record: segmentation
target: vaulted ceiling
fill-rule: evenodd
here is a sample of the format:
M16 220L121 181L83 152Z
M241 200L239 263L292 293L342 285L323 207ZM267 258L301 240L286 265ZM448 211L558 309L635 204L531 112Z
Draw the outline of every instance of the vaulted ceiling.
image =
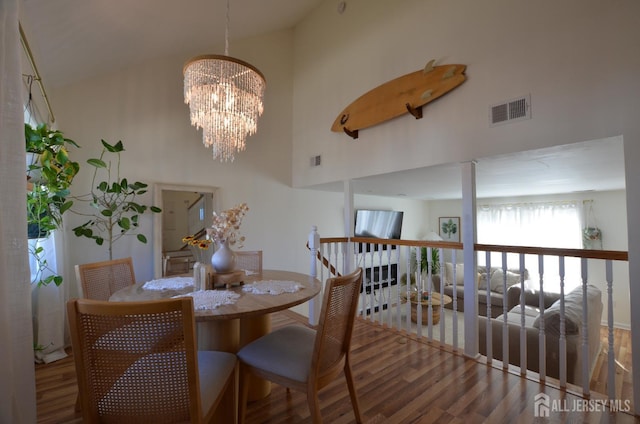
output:
M223 53L214 50L224 45L224 32L226 20L226 0L190 0L185 2L149 0L22 0L21 5L21 22L46 87L57 87L154 58L178 53ZM479 158L477 164L478 197L513 196L624 189L624 159L622 141L617 137L491 158ZM355 193L423 199L448 199L461 197L461 176L457 163L375 176L354 180ZM230 0L230 55L233 55L233 40L293 27L320 4L322 0ZM342 191L342 184L336 183L316 187L325 190ZM337 10L341 1L335 0Z

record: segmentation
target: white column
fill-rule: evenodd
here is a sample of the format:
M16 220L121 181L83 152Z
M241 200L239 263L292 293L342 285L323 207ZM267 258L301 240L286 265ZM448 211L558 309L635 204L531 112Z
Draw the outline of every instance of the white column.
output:
M474 246L477 240L476 221L476 185L475 162L466 162L461 164L462 180L462 206L461 229L462 242L464 246L463 251L464 273L464 321L465 329L464 336L465 340L464 355L475 358L478 354L478 306L476 282L477 278L477 261Z
M635 129L632 123L633 114L629 111L629 122L628 126L629 132L624 134L624 150L625 162L628 241L628 263L630 276L636 276L640 274L640 228L635 221L640 214L640 169L637 165L640 160L640 130ZM637 306L640 296L640 285L631 277L629 283L631 336L633 396L634 414L640 415L640 310Z
M344 234L348 237L353 237L354 233L355 217L355 213L353 204L354 202L353 185L351 180L345 180L344 183ZM352 272L354 268L353 243L347 243L346 250L345 271L344 269L345 274Z
M320 237L317 231L317 226L313 225L311 230L308 241L310 252L310 274L313 278L317 278L317 261L318 263L317 255L320 244ZM322 296L323 290L321 289L320 293L309 301L309 323L312 325L317 325L319 319L322 301Z

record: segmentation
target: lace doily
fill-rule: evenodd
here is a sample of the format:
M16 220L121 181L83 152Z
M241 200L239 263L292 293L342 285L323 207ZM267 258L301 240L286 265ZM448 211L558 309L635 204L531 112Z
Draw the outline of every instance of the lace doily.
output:
M267 294L276 295L284 293L293 293L303 288L298 282L291 281L264 280L253 283L243 285L243 291L250 292L256 294Z
M239 294L228 290L205 290L193 292L183 295L174 296L174 298L191 296L194 300L194 310L206 310L215 309L222 305L230 304L234 304L240 296Z
M156 280L152 280L145 283L142 288L146 290L178 290L185 289L189 287L193 287L194 283L192 277L172 277L170 278L165 278Z

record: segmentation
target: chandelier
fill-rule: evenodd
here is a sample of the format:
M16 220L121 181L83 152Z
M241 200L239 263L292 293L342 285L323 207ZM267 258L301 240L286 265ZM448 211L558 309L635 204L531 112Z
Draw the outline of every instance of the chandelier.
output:
M227 0L227 19L225 31L225 54L196 56L187 62L183 69L184 79L184 102L189 105L191 125L203 131L203 145L212 148L213 158L224 162L233 161L236 152L245 150L246 137L256 133L258 117L263 113L263 99L266 82L264 76L258 69L244 61L228 56L229 0Z

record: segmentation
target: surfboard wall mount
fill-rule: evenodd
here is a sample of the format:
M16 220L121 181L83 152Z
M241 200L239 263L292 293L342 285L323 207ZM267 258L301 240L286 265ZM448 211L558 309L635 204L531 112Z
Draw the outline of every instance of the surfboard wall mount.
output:
M409 113L417 119L421 119L423 117L422 110L422 106L420 106L416 108L412 107L409 103L406 103L406 108L408 112Z
M370 127L407 113L418 119L423 118L423 106L447 93L462 84L466 79L465 73L466 65L457 64L434 66L434 60L430 60L423 69L391 80L367 92L354 101L341 112L333 123L331 130L335 132L343 132L353 139L357 139L359 135L359 130Z

